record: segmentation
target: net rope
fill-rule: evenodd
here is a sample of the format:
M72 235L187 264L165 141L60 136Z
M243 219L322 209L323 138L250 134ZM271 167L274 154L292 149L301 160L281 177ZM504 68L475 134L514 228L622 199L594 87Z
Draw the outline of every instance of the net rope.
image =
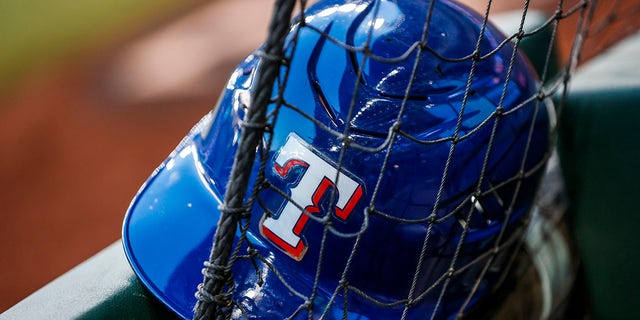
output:
M342 299L343 318L346 318L350 295L355 295L379 307L403 307L402 319L407 318L409 309L437 290L437 302L432 314L424 316L432 319L437 318L440 305L453 278L473 267L480 266L480 272L457 315L462 317L497 255L506 247L521 246L524 236L524 231L507 234L507 222L503 223L497 236L489 250L467 263L460 265L458 257L470 225L476 202L486 196L494 195L506 185L515 183L515 191L511 199L500 199L505 208L505 221L509 221L523 179L544 170L546 161L551 155L555 143L553 139L544 159L532 166L524 166L533 132L535 115L544 105L545 100L559 96L555 116L560 116L569 81L580 59L580 53L596 3L592 0L570 1L558 0L552 15L541 25L532 30L527 30L524 25L530 9L530 0L523 1L518 29L489 52L481 52L480 47L488 24L493 14L491 1L486 2L481 29L473 52L463 57L451 57L440 53L427 42L435 0L430 2L425 23L421 28L422 36L401 55L394 57L384 57L373 52L370 46L374 23L369 24L368 36L362 46L353 46L332 37L322 30L306 23L305 14L306 0L277 0L275 5L265 45L255 53L261 60L257 74L258 78L242 125L242 134L225 195L209 261L205 262L203 271L204 281L198 288L194 319L228 319L234 314L247 317L247 311L233 297L235 286L232 271L233 264L241 260L249 260L254 266L258 279L262 279L262 270L256 264L264 264L301 303L289 318L296 318L308 311L308 318L326 318L338 299ZM341 131L336 131L285 99L283 93L288 84L289 67L300 30L311 30L347 51L362 54L345 123L350 123L357 107L356 94L360 87L364 66L369 59L388 64L398 63L412 56L416 57L398 114L381 143L375 146L359 144L352 139L349 124ZM317 215L308 212L287 193L268 181L264 174L268 165L273 136L269 134L276 125L279 112L284 108L296 112L324 131L341 141L342 147L336 162L337 168L333 182L337 185L343 170L345 153L351 149L384 156L360 229L355 232L343 232L331 224L331 213ZM260 196L265 189L275 192L301 210L310 222L323 224L321 245L311 292L299 292L268 259L260 255L247 236L251 219L260 219L251 214L252 208L259 205L268 216L274 214ZM427 224L427 229L408 294L405 298L392 301L384 301L349 283L348 274L372 216L406 224ZM517 49L523 40L536 35L550 29L551 35L544 52L544 66L540 75L541 85L539 91L518 105L503 110L517 50L510 57L506 78L497 107L473 129L465 133L461 129L466 105L471 94L477 63L492 57L509 43ZM422 218L414 219L400 218L376 208L376 201L397 141L401 137L419 145L449 144L450 146L432 211ZM458 117L452 135L443 138L424 140L403 130L401 123L423 52L428 52L440 60L453 63L471 62ZM524 107L535 109L528 131L528 138L518 173L488 189L482 187L499 122ZM472 137L485 126L491 126L491 135L485 151L479 177L472 190L456 208L445 214L439 214L443 192L449 180L450 166L458 144ZM423 290L418 289L417 282L428 250L433 242L432 228L450 219L458 219L463 229L447 271ZM353 244L341 275L323 310L315 310L324 257L327 253L327 238L330 234L334 236L353 239ZM576 23L571 48L562 58L562 67L554 73L551 66L555 55L558 30L569 20ZM375 1L371 15L375 21L380 9L379 1ZM256 161L260 162L258 174L252 177L252 169ZM330 203L335 203L337 192L333 188L330 193ZM298 16L290 26L292 14L297 3ZM284 42L289 30L295 30L290 42ZM552 136L556 135L557 127L552 126ZM269 105L276 105L271 112L267 112ZM517 255L512 254L510 265ZM241 252L243 247L247 247L246 253Z

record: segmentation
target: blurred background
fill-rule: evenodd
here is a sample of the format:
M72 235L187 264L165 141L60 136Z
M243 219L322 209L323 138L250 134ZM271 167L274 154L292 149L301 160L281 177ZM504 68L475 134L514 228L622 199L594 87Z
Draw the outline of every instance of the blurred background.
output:
M0 0L0 220L0 313L45 284L118 239L125 210L138 188L198 119L214 106L224 83L236 64L263 40L273 1L267 0L190 0L177 2L166 0L57 1L33 0ZM575 29L568 28L560 38L561 50L567 52ZM521 3L507 0L493 3L496 11L522 7ZM531 3L549 13L554 12L556 0L538 0ZM468 1L478 11L484 11L487 1Z
M256 24L266 24L272 1L190 1L146 0L82 1L0 0L0 117L0 257L0 313L37 289L119 238L122 220L129 202L139 187L200 117L213 107L223 84L235 65L259 43L264 35L264 28L254 28Z

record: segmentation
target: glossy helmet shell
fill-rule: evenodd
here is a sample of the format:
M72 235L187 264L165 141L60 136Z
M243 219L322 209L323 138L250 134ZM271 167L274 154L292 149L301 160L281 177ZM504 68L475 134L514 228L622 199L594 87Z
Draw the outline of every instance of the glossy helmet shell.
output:
M484 19L468 9L448 0L435 2L426 40L429 49L421 53L409 94L404 91L409 85L430 3L426 1L380 1L320 1L304 14L305 27L293 26L285 47L292 60L281 71L279 81L288 80L282 95L285 106L269 105L270 114L278 116L260 148L265 152L265 177L270 187L259 188L247 234L254 259L240 258L233 267L235 290L232 297L251 319L281 319L296 315L308 318L307 312L332 318L366 319L400 317L412 286L412 304L407 313L409 318L448 318L460 311L488 260L491 264L467 306L471 306L495 287L515 247L510 240L522 233L525 218L532 206L541 168L548 150L550 121L549 106L535 99L538 83L527 62L508 44L490 56L505 38L489 24L478 42ZM217 208L224 193L259 64L260 58L252 54L235 69L215 111L204 118L146 183L132 203L125 221L123 237L127 254L138 275L156 296L183 317L192 317L195 287L203 280L200 271L208 256L219 213ZM348 51L343 44L363 49L366 42L375 59L363 55L366 50ZM313 308L300 308L314 292ZM343 149L346 131L349 143L360 147ZM406 59L391 63L387 60L407 54ZM237 307L233 317L244 316ZM390 140L392 126L398 135ZM484 59L459 59L475 55ZM342 310L346 298L349 309ZM260 166L254 165L254 178ZM302 207L313 216L302 214Z

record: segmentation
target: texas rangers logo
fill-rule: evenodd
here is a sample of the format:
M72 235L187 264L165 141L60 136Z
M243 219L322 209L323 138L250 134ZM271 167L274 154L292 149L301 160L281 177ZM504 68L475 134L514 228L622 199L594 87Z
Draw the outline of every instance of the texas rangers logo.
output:
M300 261L304 256L308 248L303 232L310 216L320 213L321 200L335 190L335 210L329 210L339 219L346 221L363 195L363 186L344 170L340 170L339 175L335 164L320 156L298 136L292 133L288 137L286 143L281 147L274 160L273 169L277 177L285 179L292 175L300 175L294 178L294 187L290 188L290 198L273 216L269 216L265 213L260 223L260 231L263 236L294 259Z

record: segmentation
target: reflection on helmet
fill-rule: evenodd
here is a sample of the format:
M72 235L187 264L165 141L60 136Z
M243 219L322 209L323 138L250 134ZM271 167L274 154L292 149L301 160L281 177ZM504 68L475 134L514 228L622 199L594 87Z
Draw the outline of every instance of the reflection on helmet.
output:
M281 107L269 106L275 123L264 139L266 184L259 189L247 235L251 256L238 259L233 268L236 308L234 317L281 319L295 315L307 318L310 311L315 317L340 318L346 313L349 319L399 318L405 311L408 318L448 318L490 293L497 283L521 233L532 202L549 142L549 107L534 98L539 86L527 63L517 53L512 60L513 48L509 45L482 59L459 59L487 55L505 39L491 26L487 26L479 42L483 18L451 1L436 1L426 36L427 49L418 56L429 1L384 1L321 2L311 7L304 16L305 26L292 27L287 43L287 53L294 58L282 70L280 81L289 73ZM250 96L260 58L252 55L239 65L227 85L215 114L190 133L185 144L194 150L203 178L218 195L223 195L241 130L241 121ZM174 277L186 282L183 271L192 269L198 279L201 261L207 259L210 243L202 243L197 253L190 254ZM367 49L353 52L338 44ZM389 62L409 52L405 60ZM171 306L178 311L189 308Z

